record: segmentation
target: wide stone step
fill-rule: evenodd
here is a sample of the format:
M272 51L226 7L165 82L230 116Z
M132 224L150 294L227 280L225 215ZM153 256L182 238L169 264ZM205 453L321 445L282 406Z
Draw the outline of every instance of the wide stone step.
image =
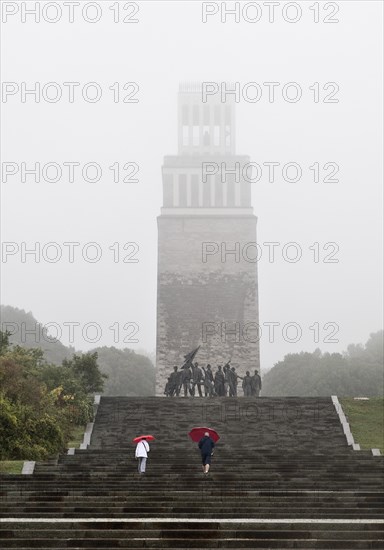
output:
M98 539L96 545L94 539L90 538L74 539L44 539L40 538L30 539L13 539L6 541L5 549L10 548L88 548L134 548L227 548L238 549L243 548L252 549L256 548L267 549L275 549L288 548L336 550L341 549L349 550L356 549L382 549L384 540L378 540L374 538L364 540L349 539L299 539L295 538L282 540L278 538L245 539L233 538L214 540L194 539L189 536L185 538L170 539L164 538L122 538Z
M121 512L115 511L101 510L98 512L91 508L87 511L76 508L67 510L62 512L56 510L52 511L45 509L38 509L34 511L29 510L25 510L10 512L5 512L1 514L3 518L34 518L39 519L43 516L49 518L100 518L107 517L112 519L137 518L137 519L158 517L163 518L171 517L181 519L186 517L196 519L212 519L216 518L225 519L241 519L245 515L251 519L297 519L298 517L310 519L384 519L383 513L375 513L371 511L366 513L361 511L345 509L337 511L326 509L310 511L311 510L297 508L280 512L275 509L260 509L257 513L254 509L242 508L238 511L235 511L231 508L226 509L216 508L199 513L192 511L186 507L173 509L166 507L153 507L146 509L142 508L138 511L136 507L132 509L128 508Z
M265 518L271 514L278 514L282 516L286 513L290 517L303 515L304 518L309 515L313 516L317 513L324 517L329 513L329 517L341 516L343 513L353 515L384 517L384 511L379 507L342 505L344 510L340 511L340 504L331 506L327 503L322 506L296 505L292 504L287 511L284 506L278 507L273 504L259 503L252 504L247 502L246 506L239 503L229 502L223 505L213 501L209 502L204 505L196 503L178 503L160 502L156 504L148 502L134 502L130 501L129 504L112 503L100 504L93 502L87 504L83 502L53 503L19 503L8 506L1 506L0 511L1 515L8 514L14 514L18 517L24 513L55 513L60 514L77 513L93 513L100 516L112 517L116 514L133 514L137 517L145 513L152 513L153 517L159 514L183 514L187 516L192 513L201 515L203 517L210 512L221 514L230 512L257 515Z
M372 523L368 526L363 524L348 524L340 525L326 524L316 525L316 523L289 526L279 524L255 525L257 526L248 525L243 528L220 527L219 529L213 529L198 527L189 527L185 525L183 530L177 527L172 529L158 528L148 528L140 527L140 521L136 526L122 529L119 523L113 530L109 523L100 523L104 527L95 526L92 519L90 526L85 526L81 529L70 526L66 529L62 528L53 529L49 525L43 530L40 525L36 528L24 528L24 526L12 527L5 529L0 529L0 540L33 537L47 539L51 537L79 539L88 538L104 539L117 537L122 538L130 538L134 537L143 539L152 538L185 538L189 536L193 539L224 539L228 538L249 539L271 538L290 539L326 539L330 538L337 539L364 540L375 538L379 540L384 538L383 526Z
M349 532L352 538L356 535L366 537L372 533L384 535L384 526L383 522L378 523L373 521L352 523L347 521L339 522L334 521L304 522L296 521L291 523L273 522L234 521L226 522L209 521L199 522L180 520L171 522L167 521L134 521L124 522L119 520L112 522L104 518L100 521L96 522L92 520L86 522L79 520L72 521L60 520L30 522L26 521L21 522L2 520L0 527L0 538L27 536L31 533L41 533L43 538L47 538L53 534L65 536L70 532L77 535L87 533L91 536L106 537L112 534L121 534L125 536L136 534L142 535L151 533L157 536L166 534L170 537L181 532L190 534L195 537L202 537L208 532L220 539L230 534L248 538L262 536L263 533L275 533L279 535L283 532L289 536L293 533L302 536L301 533L315 537L324 536L321 534L332 532L332 537L337 538L340 533Z
M352 496L349 492L327 491L304 491L296 493L292 491L247 490L226 487L222 489L207 483L199 488L191 491L182 490L178 491L169 491L163 487L156 487L148 491L143 491L143 487L147 487L146 483L139 483L131 486L129 492L121 488L113 492L103 488L98 491L88 487L71 490L67 488L63 489L35 491L15 491L7 493L0 502L3 506L7 502L24 500L29 501L40 499L48 501L52 499L69 499L86 498L91 499L126 500L131 498L168 499L177 499L194 500L198 498L211 498L217 501L230 500L235 501L248 499L252 500L276 502L316 502L383 502L384 497L382 492L366 492Z
M17 544L22 539L38 539L47 543L53 539L79 540L84 539L103 539L103 543L108 539L136 539L140 540L157 539L196 539L201 541L214 539L219 540L227 539L248 540L272 539L301 540L327 540L331 538L335 540L372 540L375 536L377 540L383 540L384 532L376 527L376 529L365 530L335 529L331 531L325 528L313 530L309 528L303 529L260 529L251 528L244 530L222 529L218 530L200 529L146 530L144 533L142 529L116 530L105 529L101 530L56 529L0 530L0 539L10 544Z
M326 466L323 461L307 463L296 461L292 461L285 463L274 463L270 461L264 466L264 462L257 460L257 456L250 460L242 462L241 467L237 467L236 471L240 474L252 474L261 472L261 471L273 473L281 471L292 472L302 469L310 473L317 471L324 473L341 473L343 468L343 461L337 462L331 465ZM81 461L69 463L59 464L53 468L38 470L34 472L36 479L43 477L55 476L59 472L63 474L68 473L72 474L81 473L87 474L91 472L103 473L123 475L132 471L137 462L130 457L124 461L117 461L113 464L106 466L99 462L90 461L87 465ZM192 462L189 454L189 461L181 460L173 464L165 460L158 460L152 456L148 458L147 466L151 466L152 471L158 473L165 471L179 472L188 475L189 471L195 471L201 463L201 458L199 453ZM344 467L347 473L352 474L356 471L361 474L367 473L380 474L383 470L381 463L374 464L364 463L350 463L345 460ZM215 466L217 471L224 473L233 472L233 460L224 460L220 457L214 456L212 462Z
M172 491L171 487L155 485L151 486L143 481L138 481L138 484L124 484L122 483L114 485L100 487L100 494L110 493L115 494L120 493L128 495L132 491L137 491L139 486L148 493L153 494L163 491L175 493L179 491ZM277 482L274 484L271 483L263 484L262 483L255 485L255 489L265 493L277 491L283 491L288 492L292 491L292 484L285 484L281 482ZM92 484L85 485L79 484L70 484L58 485L52 484L52 492L55 486L61 490L67 491L72 494L78 492L86 492ZM343 485L332 483L327 486L319 486L319 490L326 491L343 492L353 489L358 489L358 487L353 487L351 484ZM314 484L309 483L296 483L296 490L304 492L309 491L314 489ZM369 486L362 486L363 492L374 492L378 488L374 483ZM197 499L199 493L203 492L203 488L199 485L195 491ZM236 492L236 483L234 483L227 488ZM43 484L40 491L48 490L50 488ZM39 491L40 487L30 487L34 492ZM179 489L183 491L188 490L188 484ZM20 496L23 498L24 491L20 490ZM2 500L6 501L6 493Z
M51 506L54 504L62 506L69 503L74 506L80 504L97 507L106 506L113 508L129 502L133 504L178 503L188 503L188 506L195 507L201 506L196 501L196 495L191 495L187 497L178 495L150 496L137 494L126 496L116 497L104 496L106 497L84 496L73 497L53 496L48 498L43 496L31 497L23 500L14 497L12 498L8 497L7 503L2 505L5 510L9 510L22 504L45 506ZM330 508L344 506L350 508L370 509L374 510L383 506L383 499L375 501L370 500L348 499L326 499L322 500L318 499L289 499L282 500L266 498L252 497L247 496L246 499L248 507L259 507L273 506L276 508L284 508L288 506L325 507ZM244 503L244 498L235 498L227 497L224 499L219 499L215 496L203 495L205 505L217 505L217 503L225 500L227 505L235 507Z

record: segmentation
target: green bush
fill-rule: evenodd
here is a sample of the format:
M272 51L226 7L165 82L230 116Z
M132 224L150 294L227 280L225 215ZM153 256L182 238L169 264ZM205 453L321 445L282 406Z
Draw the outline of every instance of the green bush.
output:
M0 395L0 439L1 443L0 448L0 459L2 460L11 456L14 442L14 437L18 430L18 424L17 417L11 403Z
M41 350L22 348L18 346L11 348L7 336L0 332L0 459L19 459L36 460L45 459L64 450L73 430L74 426L86 424L93 417L93 399L92 392L102 390L105 376L100 373L97 361L97 353L74 356L72 360L66 359L61 366L50 365L45 362Z

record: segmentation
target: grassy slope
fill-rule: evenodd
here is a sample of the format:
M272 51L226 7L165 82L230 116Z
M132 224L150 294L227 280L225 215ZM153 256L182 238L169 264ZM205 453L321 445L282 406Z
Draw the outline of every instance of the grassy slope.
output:
M79 447L83 440L83 436L85 431L85 426L77 426L73 428L72 432L72 436L70 440L67 444L68 448L72 447L79 448Z
M349 422L355 442L360 444L362 449L379 448L384 454L384 398L375 397L368 400L356 400L352 398L339 398L346 416Z
M19 474L21 473L24 461L20 460L16 461L8 460L4 461L0 461L0 473L15 474Z

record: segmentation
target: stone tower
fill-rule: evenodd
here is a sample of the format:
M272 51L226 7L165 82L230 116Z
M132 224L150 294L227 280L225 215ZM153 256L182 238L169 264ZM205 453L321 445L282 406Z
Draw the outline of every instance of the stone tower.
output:
M229 360L241 376L248 370L259 369L258 294L257 270L256 231L257 219L252 209L249 157L235 154L235 105L233 101L221 102L220 96L203 98L201 84L181 84L178 96L178 154L165 157L162 169L163 189L163 205L158 221L157 339L156 364L157 368L156 395L163 395L165 384L173 366L182 364L183 356L199 345L201 346L196 358L201 366L210 363L215 371L218 364L224 364Z

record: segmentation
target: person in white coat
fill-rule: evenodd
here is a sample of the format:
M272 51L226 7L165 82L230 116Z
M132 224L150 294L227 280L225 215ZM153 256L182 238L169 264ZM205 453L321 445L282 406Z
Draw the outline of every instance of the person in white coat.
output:
M150 450L149 444L148 443L145 439L141 439L137 444L136 446L135 453L135 458L138 459L138 470L139 474L144 474L146 469L146 465L148 454Z

